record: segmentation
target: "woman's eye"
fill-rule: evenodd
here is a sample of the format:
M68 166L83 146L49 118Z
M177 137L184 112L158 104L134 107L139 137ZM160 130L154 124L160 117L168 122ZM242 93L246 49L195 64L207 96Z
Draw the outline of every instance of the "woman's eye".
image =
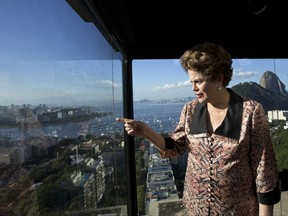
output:
M196 81L191 81L191 84L194 85L200 85L206 80L194 80Z
M203 83L203 81L201 80L197 80L199 81L194 81L195 84L199 84L198 85Z

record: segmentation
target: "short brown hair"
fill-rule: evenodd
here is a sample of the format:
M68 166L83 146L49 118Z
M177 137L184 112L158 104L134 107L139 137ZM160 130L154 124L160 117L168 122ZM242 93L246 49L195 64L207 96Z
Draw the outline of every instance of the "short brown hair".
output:
M211 43L204 43L193 46L191 49L186 50L180 58L180 62L185 71L194 70L213 80L217 80L219 77L219 75L223 75L223 85L227 87L233 75L232 60L231 55L220 45L215 44Z

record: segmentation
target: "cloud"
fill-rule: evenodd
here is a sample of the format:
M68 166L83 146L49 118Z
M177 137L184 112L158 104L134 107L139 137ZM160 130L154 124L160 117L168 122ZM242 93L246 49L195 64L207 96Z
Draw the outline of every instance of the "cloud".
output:
M107 88L116 87L114 88L118 87L120 87L123 85L115 83L114 83L110 80L98 80L94 83L99 89L99 87L102 88Z
M179 82L175 84L166 84L162 86L158 86L155 88L156 90L165 89L170 89L181 88L186 87L191 85L190 81L188 80L187 80L183 82Z
M238 73L237 71L235 72L234 70L234 75L232 76L239 78L249 78L254 77L259 75L259 72L257 71L241 71L241 69L239 69Z

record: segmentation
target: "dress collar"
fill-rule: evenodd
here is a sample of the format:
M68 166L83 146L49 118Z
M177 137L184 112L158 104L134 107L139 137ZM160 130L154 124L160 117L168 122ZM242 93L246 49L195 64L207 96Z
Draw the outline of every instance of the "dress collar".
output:
M227 89L230 94L230 99L228 109L225 117L224 120L219 127L215 130L213 134L216 134L222 136L229 137L227 138L239 139L242 121L243 103L243 98L237 94L229 88L227 88ZM206 103L204 104L198 103L195 108L192 119L192 125L191 123L190 133L193 134L201 134L205 133L208 134L208 129L206 120L207 112L208 112Z

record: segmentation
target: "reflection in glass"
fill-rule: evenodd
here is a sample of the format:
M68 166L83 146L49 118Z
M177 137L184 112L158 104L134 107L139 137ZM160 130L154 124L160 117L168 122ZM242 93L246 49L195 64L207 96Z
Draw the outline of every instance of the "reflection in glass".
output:
M50 213L62 215L88 209L98 209L114 206L114 212L120 211L117 206L126 205L126 189L123 144L123 129L120 124L115 124L115 118L123 114L122 101L122 55L113 49L93 24L84 22L65 1L34 0L22 1L12 1L8 0L0 2L0 20L6 20L0 23L1 38L0 43L0 81L1 85L0 100L0 204L0 213L6 215L42 215Z

